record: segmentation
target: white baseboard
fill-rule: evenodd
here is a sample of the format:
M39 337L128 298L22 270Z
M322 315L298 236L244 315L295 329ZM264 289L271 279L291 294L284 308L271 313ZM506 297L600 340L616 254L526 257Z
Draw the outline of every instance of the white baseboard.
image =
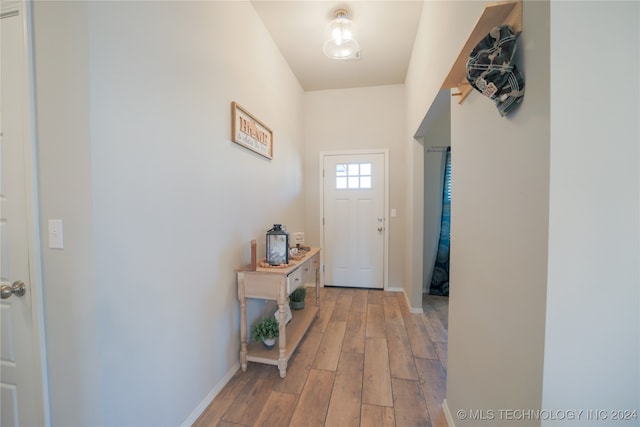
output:
M403 288L392 287L388 287L386 290L390 292L400 292L404 295L406 303L409 308L410 313L415 314L423 314L424 312L422 308L423 307L417 308L413 308L405 291Z
M235 362L231 367L225 375L205 397L198 405L189 416L181 425L181 427L191 427L200 416L214 399L217 395L222 389L229 381L238 370L240 366L239 362Z
M455 423L449 409L448 404L446 399L444 399L442 406L443 411L448 425L448 427L455 427Z
M425 311L421 308L410 308L410 312L413 314L423 314L424 312Z

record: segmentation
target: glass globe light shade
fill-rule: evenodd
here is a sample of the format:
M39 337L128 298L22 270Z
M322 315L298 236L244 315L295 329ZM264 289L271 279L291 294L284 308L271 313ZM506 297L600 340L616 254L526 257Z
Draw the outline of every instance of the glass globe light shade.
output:
M352 23L348 18L345 10L339 10L335 12L336 18L328 24L327 29L328 38L323 45L323 51L326 56L335 59L347 59L357 54L359 50L359 43L353 38Z

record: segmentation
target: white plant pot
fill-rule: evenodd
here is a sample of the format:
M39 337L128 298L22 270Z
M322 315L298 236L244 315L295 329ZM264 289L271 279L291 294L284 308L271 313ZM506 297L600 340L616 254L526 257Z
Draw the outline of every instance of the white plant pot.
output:
M275 345L276 338L270 338L268 339L264 339L263 342L264 346L268 349L272 349Z

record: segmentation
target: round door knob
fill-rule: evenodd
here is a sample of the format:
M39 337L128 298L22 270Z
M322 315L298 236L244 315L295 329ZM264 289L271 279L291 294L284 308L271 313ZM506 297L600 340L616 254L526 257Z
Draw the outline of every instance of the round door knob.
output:
M7 285L0 286L0 299L6 299L10 297L10 296L14 294L18 297L20 297L24 295L26 291L26 287L23 281L15 281L11 286Z
M380 226L376 229L380 232L383 230L383 227Z

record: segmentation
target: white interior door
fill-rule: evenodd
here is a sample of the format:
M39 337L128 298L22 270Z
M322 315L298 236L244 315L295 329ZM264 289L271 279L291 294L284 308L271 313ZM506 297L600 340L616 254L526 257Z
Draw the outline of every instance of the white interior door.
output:
M26 165L29 140L29 115L27 58L26 54L24 8L7 9L8 2L2 2L0 25L1 42L0 61L0 145L1 149L0 192L0 262L1 289L0 310L0 423L2 427L21 426L41 426L45 424L42 394L42 380L38 360L39 348L35 334L29 262L29 241L27 205L27 170ZM17 292L20 283L24 283L25 293L12 292L12 286Z
M382 289L384 285L385 223L385 191L386 184L385 153L323 154L323 183L324 277L325 285Z

